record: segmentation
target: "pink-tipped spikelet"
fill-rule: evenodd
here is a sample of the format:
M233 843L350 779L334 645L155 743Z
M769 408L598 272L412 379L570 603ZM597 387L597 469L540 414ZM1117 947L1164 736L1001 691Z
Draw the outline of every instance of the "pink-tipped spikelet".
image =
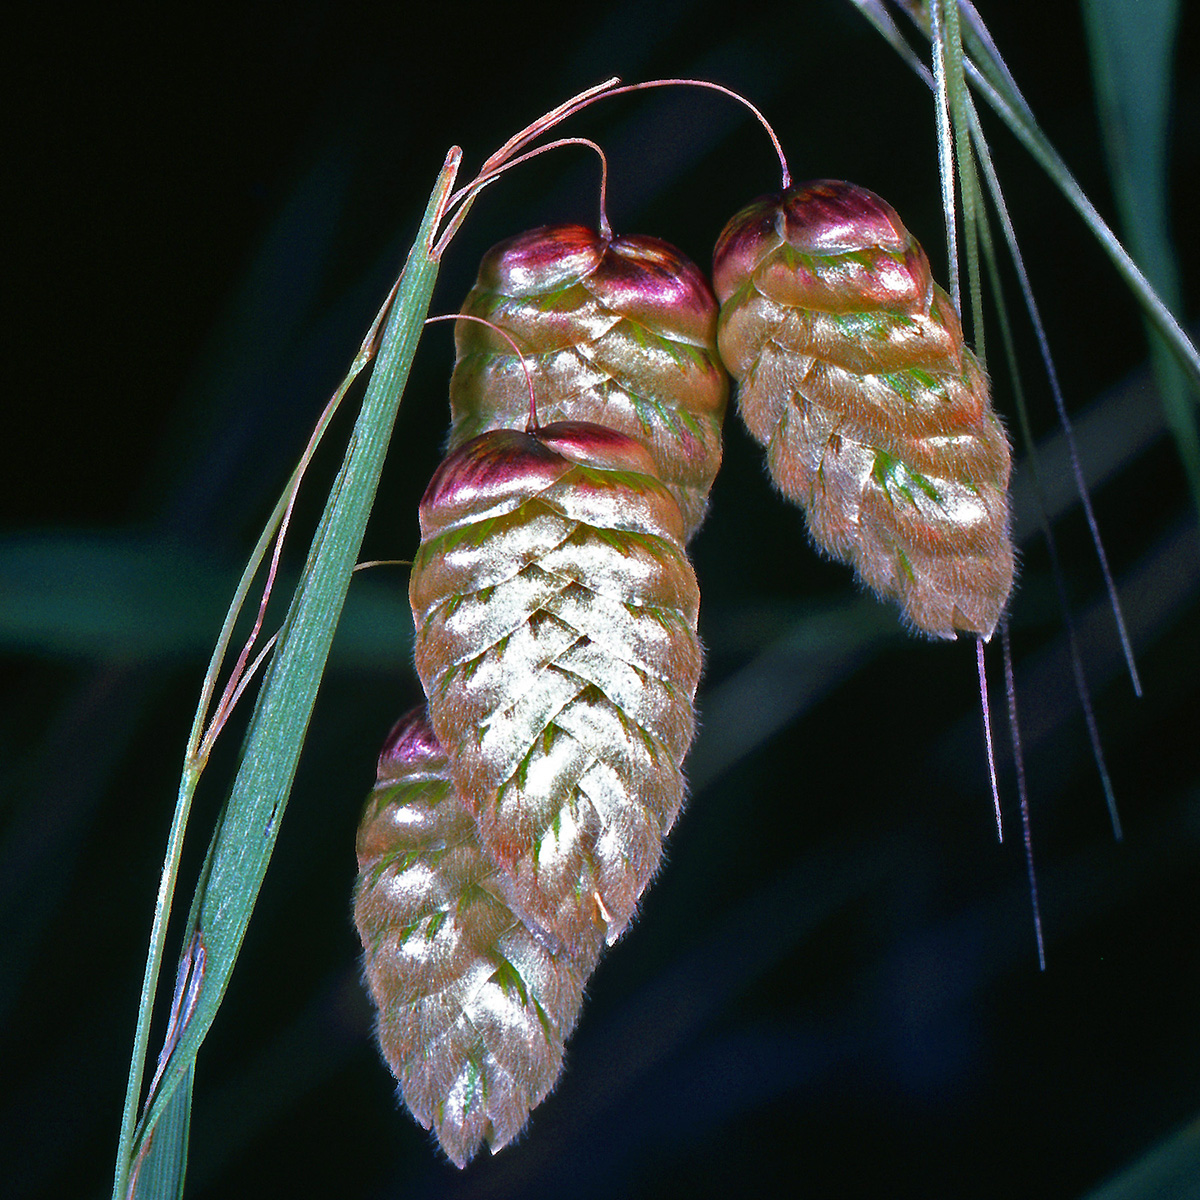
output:
M499 243L483 259L476 284L461 311L491 321L514 337L532 373L540 421L586 421L617 430L641 442L650 453L656 473L678 502L689 538L703 520L708 493L721 461L721 430L729 384L716 352L717 305L705 278L681 252L654 237L606 237L578 225L552 225L533 230ZM525 429L530 409L526 378L512 347L492 330L474 321L456 325L457 362L450 386L452 413L451 450L488 429Z
M497 429L460 445L440 466L421 501L421 540L409 586L416 628L416 664L458 791L477 821L481 848L507 873L514 903L568 952L587 954L598 931L611 942L621 933L660 861L662 842L684 800L682 763L694 733L693 701L702 662L696 627L699 588L682 546L684 522L672 494L654 476L654 461L638 440L592 424L563 421L530 433Z
M986 377L965 342L951 299L933 282L926 255L889 205L865 189L843 182L818 180L752 202L726 225L714 253L714 286L721 303L719 345L724 362L737 382L740 413L752 433L767 448L769 469L779 489L804 508L812 538L824 551L849 564L880 595L898 600L911 624L934 636L953 638L959 630L990 638L1007 600L1014 574L1007 494L1011 455L1004 431L991 406Z
M578 1018L585 981L597 962L604 940L599 930L590 942L577 941L572 953L552 948L546 934L522 918L509 898L507 879L480 849L475 821L456 793L447 759L422 706L396 724L380 757L377 782L367 802L357 840L359 875L353 912L365 952L364 972L377 1012L376 1036L409 1108L420 1124L433 1130L446 1154L461 1168L486 1141L494 1152L512 1140L524 1126L531 1110L551 1091L561 1071L565 1040Z

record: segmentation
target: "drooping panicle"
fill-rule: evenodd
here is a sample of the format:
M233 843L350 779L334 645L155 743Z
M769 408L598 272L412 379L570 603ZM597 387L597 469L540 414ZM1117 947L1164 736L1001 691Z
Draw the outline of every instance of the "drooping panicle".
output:
M533 374L539 420L547 424L567 420L592 422L634 437L651 453L655 473L671 490L684 516L687 538L702 523L709 491L721 461L721 428L728 395L728 380L716 350L717 304L703 275L679 250L656 238L639 236L606 237L576 224L540 227L499 243L484 257L476 283L461 311L489 320L512 335ZM457 361L450 387L453 423L449 445L452 450L480 433L498 428L525 429L530 408L526 379L513 349L502 337L479 323L462 321L456 327Z
M682 763L694 733L693 701L702 662L696 627L699 596L696 580L683 548L683 519L671 492L655 478L651 454L634 438L592 424L562 421L531 434L497 429L462 444L438 469L421 502L421 540L409 586L416 629L416 665L458 790L477 821L481 845L510 879L512 897L528 916L570 951L587 951L598 928L611 942L621 933L660 861L662 842L685 798Z
M804 509L812 539L830 555L847 563L880 595L898 600L909 622L931 635L952 638L962 631L990 637L1008 599L1014 571L1007 490L1011 458L1006 435L991 406L986 376L964 341L958 314L945 292L932 279L927 256L889 205L868 190L843 182L817 180L752 202L726 225L714 254L714 284L721 306L718 340L722 356L737 385L740 412L751 433L767 448L769 471L780 490Z
M368 800L357 839L359 874L353 911L364 949L364 974L377 1011L376 1031L380 1047L398 1080L405 1103L421 1125L432 1129L449 1158L463 1167L486 1141L494 1152L515 1138L531 1111L552 1089L561 1071L565 1041L579 1014L585 981L595 965L604 941L600 933L570 952L551 949L551 939L534 925L527 925L510 900L507 879L480 850L475 821L455 790L445 753L422 705L396 724L380 756L377 782Z

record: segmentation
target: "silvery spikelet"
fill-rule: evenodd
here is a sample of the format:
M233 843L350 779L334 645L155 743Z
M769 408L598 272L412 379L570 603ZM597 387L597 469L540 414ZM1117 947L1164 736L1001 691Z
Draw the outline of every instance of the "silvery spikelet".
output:
M585 983L604 943L599 929L589 944L578 943L572 952L551 949L543 932L525 923L509 899L507 879L481 851L475 821L455 790L446 758L423 705L396 724L380 756L377 782L368 799L357 839L359 874L353 911L364 949L364 974L377 1011L376 1032L380 1047L398 1080L404 1101L420 1124L433 1130L446 1154L461 1167L487 1142L494 1152L511 1141L557 1081L562 1066L565 1040L578 1018Z
M952 638L962 631L989 638L1006 605L1014 571L1007 490L1011 457L1005 433L991 406L986 376L964 342L958 315L946 294L933 282L927 257L891 207L863 187L820 180L754 201L730 220L718 240L714 256L714 286L721 303L719 346L726 365L737 382L739 410L751 433L766 447L771 475L781 491L804 508L811 537L823 551L853 566L863 581L883 597L898 599L909 622L931 635Z
M703 520L708 494L721 461L721 428L728 396L728 380L716 349L717 304L706 279L689 259L669 244L654 237L602 235L579 225L548 225L508 239L488 251L462 312L491 321L513 337L532 374L541 422L586 421L614 429L640 441L652 455L654 471L679 503L688 539ZM456 326L457 361L450 387L452 414L450 449L491 428L524 429L530 412L525 374L511 345L486 325L463 321Z
M452 778L477 823L481 848L507 874L514 904L560 948L586 954L598 930L611 943L624 929L661 859L662 842L684 802L683 760L694 734L693 700L701 669L697 581L683 549L683 517L670 491L655 476L653 459L639 441L600 426L565 421L530 432L487 432L462 445L441 464L420 503L421 545L412 568L410 593L416 629L416 663L437 735L448 752Z

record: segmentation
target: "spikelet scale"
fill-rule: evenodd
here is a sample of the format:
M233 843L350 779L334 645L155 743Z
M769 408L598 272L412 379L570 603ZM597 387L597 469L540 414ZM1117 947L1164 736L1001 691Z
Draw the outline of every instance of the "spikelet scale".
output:
M507 877L481 852L475 821L456 793L447 759L422 706L396 724L380 758L377 783L366 805L358 837L359 880L355 895L355 918L364 949L364 972L378 1015L376 1031L380 1047L399 1082L404 1101L420 1124L432 1129L449 1158L463 1167L486 1141L494 1152L512 1140L524 1126L531 1110L550 1092L560 1074L565 1040L578 1018L585 983L603 948L600 932L570 952L552 948L546 933L525 919L509 895Z
M653 461L638 441L594 425L565 421L529 434L499 429L470 440L444 460L421 505L422 540L409 587L416 627L416 665L459 792L477 820L481 846L506 871L516 903L561 946L576 952L590 946L598 929L611 941L620 935L660 860L662 841L684 801L682 763L694 733L693 701L702 662L696 627L699 597L695 577L682 547L683 519L670 492L653 475Z
M578 225L554 225L536 229L499 243L486 256L462 312L491 321L514 337L533 375L539 419L547 423L569 420L593 422L635 438L650 451L656 475L666 484L682 510L688 538L702 521L711 484L721 461L721 431L729 385L716 351L717 305L705 278L681 252L657 238L638 236L606 237ZM505 339L476 322L460 322L455 330L458 357L450 388L452 412L451 450L488 429L524 429L529 415L528 390L520 362Z
M890 206L866 190L847 183L819 180L755 201L726 224L714 254L714 286L722 304L718 337L721 353L738 386L739 409L751 433L766 447L771 475L781 491L804 508L812 538L825 551L848 564L880 595L898 600L912 625L935 636L953 638L959 631L990 637L1004 608L1014 576L1007 490L1011 456L1004 431L991 406L986 377L965 343L954 305L932 279L927 258Z

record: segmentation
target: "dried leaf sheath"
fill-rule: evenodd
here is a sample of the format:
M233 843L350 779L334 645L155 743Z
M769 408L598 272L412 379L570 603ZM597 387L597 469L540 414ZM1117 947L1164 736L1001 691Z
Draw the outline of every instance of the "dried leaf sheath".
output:
M550 225L498 243L483 259L477 282L461 311L492 321L515 337L533 374L540 421L580 420L603 425L639 440L651 453L657 474L679 502L689 538L702 522L710 489L721 460L721 428L728 396L728 380L716 352L717 305L706 280L693 263L671 245L652 237L628 236L607 239L579 225ZM453 421L450 449L489 429L525 429L530 403L524 373L509 343L478 322L459 322L455 329L458 357L450 388Z
M722 305L718 342L727 366L737 381L740 412L753 435L767 447L770 474L782 491L804 508L814 542L851 566L880 595L898 599L911 623L930 634L951 638L960 630L990 637L1006 602L1013 576L1007 488L1011 462L1007 439L990 403L986 378L965 344L957 314L945 293L934 284L924 252L885 201L851 184L823 180L755 201L728 222L714 254L714 283Z
M474 819L462 804L450 778L447 760L422 706L395 726L380 757L377 783L367 803L358 837L359 878L354 915L365 951L364 972L377 1010L377 1037L408 1106L421 1125L433 1129L448 1157L463 1167L486 1140L494 1152L518 1135L530 1112L552 1089L561 1070L564 1042L579 1015L584 982L597 961L602 944L599 934L580 954L552 953L540 932L525 925L506 898L506 880L480 851Z
M682 762L694 732L693 700L702 660L695 629L699 589L683 549L679 507L652 474L653 462L638 442L598 426L569 422L544 427L536 436L507 430L480 435L449 456L432 479L421 505L422 542L411 576L410 591L416 627L416 665L461 795L477 817L482 846L510 874L515 899L535 921L571 949L587 948L598 927L612 940L623 930L660 861L662 841L684 801Z

